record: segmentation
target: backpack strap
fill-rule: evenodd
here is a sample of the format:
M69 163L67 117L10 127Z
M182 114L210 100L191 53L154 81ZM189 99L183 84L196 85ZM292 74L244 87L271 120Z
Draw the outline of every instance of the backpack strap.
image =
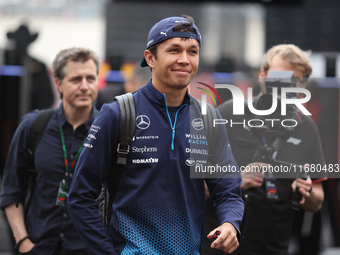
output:
M209 150L208 158L212 155L213 150L217 143L218 135L218 126L214 127L213 126L213 121L218 118L217 115L216 110L211 105L207 103L207 114L202 116L203 121L204 125L205 134L207 138L208 142ZM196 103L198 104L200 111L202 106L202 105L201 101L196 98L192 97Z
M45 110L41 110L37 118L33 124L32 124L28 139L28 147L27 145L28 152L32 160L34 158L34 154L36 149L45 130L48 123L52 116L54 112L54 109L43 109ZM33 165L32 169L34 169L34 162L35 161L31 162Z
M25 177L22 184L21 189L18 195L16 206L17 207L26 189L27 189L27 195L25 200L24 211L24 219L26 220L30 207L32 197L35 187L35 178L36 172L34 162L34 154L37 147L44 132L49 121L54 113L54 109L45 109L40 111L35 121L32 125L29 134L27 142L27 147L29 158L28 169L26 169Z
M127 157L130 147L129 145L135 133L136 120L136 116L135 103L133 97L131 93L127 93L119 96L116 96L115 99L118 102L120 110L120 123L119 127L120 139L117 149L117 165L126 165Z
M127 162L127 158L129 151L130 147L130 143L135 133L136 121L136 112L134 99L132 93L128 93L115 97L119 105L120 113L119 134L120 140L117 147L117 161L114 165L110 175L108 179L110 183L108 186L109 197L108 200L108 204L105 210L106 210L104 224L106 226L110 219L111 209L118 189L118 185L121 177L123 168Z

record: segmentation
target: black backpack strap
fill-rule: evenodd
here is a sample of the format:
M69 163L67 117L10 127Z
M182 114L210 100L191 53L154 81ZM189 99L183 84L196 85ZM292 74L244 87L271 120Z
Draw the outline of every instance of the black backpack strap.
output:
M129 152L129 145L135 133L136 119L136 114L135 105L133 97L131 93L127 93L119 96L116 96L115 99L118 102L120 110L120 123L119 128L120 140L117 149L117 165L126 165L127 156Z
M31 128L28 139L28 144L27 148L29 153L31 157L34 157L34 154L37 147L48 123L54 112L54 109L43 109L45 110L41 110L37 118L31 127ZM34 167L34 161L30 163L33 163L33 169Z
M128 93L115 97L119 105L120 112L120 116L119 133L120 140L117 147L117 162L114 166L108 179L110 183L109 188L109 194L108 205L106 211L106 219L104 225L108 223L110 219L111 209L118 189L118 185L121 177L123 168L127 162L127 158L129 151L130 147L130 143L135 133L136 121L136 112L134 99L132 93Z
M218 126L214 127L213 128L214 119L217 119L217 114L215 109L211 105L207 103L207 114L202 116L203 121L204 125L205 134L208 140L209 152L208 156L211 156L213 150L217 143L218 135ZM193 97L192 97L196 102L198 104L200 111L201 109L201 101Z
M40 111L35 121L32 125L30 131L27 142L27 147L29 158L28 169L24 169L26 171L24 180L22 184L21 189L18 196L16 205L17 207L26 189L27 189L27 195L25 200L24 209L24 219L26 220L30 207L32 197L35 187L35 178L36 172L34 162L34 154L37 147L44 132L49 121L54 113L54 109L45 109Z

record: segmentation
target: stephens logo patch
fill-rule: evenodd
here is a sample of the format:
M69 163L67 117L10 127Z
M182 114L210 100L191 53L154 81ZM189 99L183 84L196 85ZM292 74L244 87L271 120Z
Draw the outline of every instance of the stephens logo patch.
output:
M145 147L139 147L133 146L132 148L132 152L134 153L138 153L153 152L157 152L157 147L149 147L143 146Z

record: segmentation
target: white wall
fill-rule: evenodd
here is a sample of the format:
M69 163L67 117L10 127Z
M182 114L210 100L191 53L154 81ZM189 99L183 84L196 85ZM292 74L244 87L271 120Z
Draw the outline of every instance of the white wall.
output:
M29 46L28 51L30 55L44 62L49 68L55 56L61 49L71 47L84 47L95 51L102 61L105 53L105 17L98 17L86 19L61 17L29 17L13 16L9 17L0 16L0 48L4 48L8 42L6 34L9 31L14 32L25 20L30 30L31 34L38 32L39 34L37 39Z

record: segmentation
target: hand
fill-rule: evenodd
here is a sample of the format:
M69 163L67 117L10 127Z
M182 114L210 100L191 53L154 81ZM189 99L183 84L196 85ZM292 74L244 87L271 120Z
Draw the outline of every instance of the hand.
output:
M248 189L253 187L257 188L262 186L264 175L262 171L261 167L265 167L269 168L269 164L258 162L254 162L249 164L248 164L245 169L241 172L242 180L241 189Z
M308 177L307 180L305 180L298 178L293 182L291 186L294 192L296 187L300 190L299 191L302 195L302 199L300 202L300 203L302 206L305 202L307 200L305 199L310 197L310 193L312 186L312 182L310 177Z
M19 249L18 247L20 253L26 253L32 250L34 246L34 245L28 237L27 239L26 239L20 244Z
M237 231L234 226L230 223L223 223L223 224L209 233L207 237L210 239L214 237L213 236L216 231L220 231L221 232L217 239L212 242L211 247L213 249L221 250L225 253L229 253L229 254L236 250L238 248L239 244L237 237Z

